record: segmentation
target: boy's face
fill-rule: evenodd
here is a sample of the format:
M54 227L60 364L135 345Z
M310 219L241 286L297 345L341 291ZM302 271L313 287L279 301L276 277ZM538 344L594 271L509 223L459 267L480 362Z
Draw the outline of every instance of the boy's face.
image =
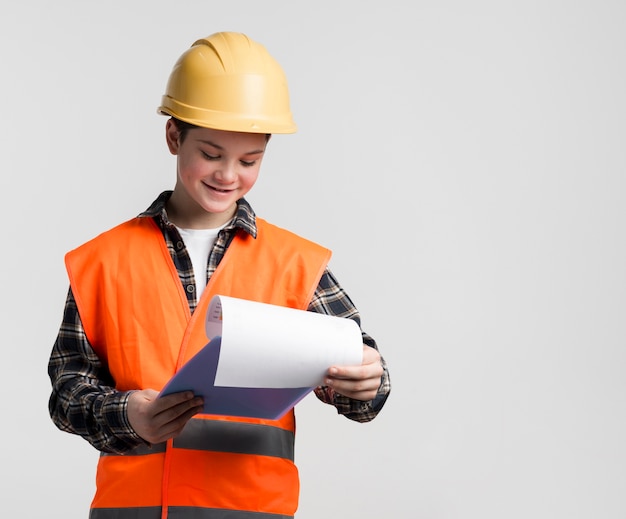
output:
M237 200L243 197L253 186L257 180L267 141L266 134L258 134L223 131L204 128L195 128L188 131L182 143L179 138L180 134L175 124L170 119L166 128L167 143L171 153L177 156L177 182L172 196L173 210L177 216L176 224L191 227L202 227L209 223L213 226L220 226L235 215Z

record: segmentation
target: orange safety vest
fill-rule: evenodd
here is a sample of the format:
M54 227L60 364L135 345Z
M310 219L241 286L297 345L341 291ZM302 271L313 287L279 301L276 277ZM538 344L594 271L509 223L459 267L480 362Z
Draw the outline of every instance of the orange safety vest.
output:
M102 234L66 255L66 264L71 286L88 340L115 380L115 387L121 391L150 388L160 390L176 371L207 343L204 321L209 301L218 294L306 310L331 255L329 250L257 218L257 239L239 230L210 280L192 316L176 269L159 228L151 218L139 217L130 220ZM161 444L137 448L123 455L102 454L99 459L96 480L96 493L91 505L91 519L188 519L276 519L293 517L298 506L299 480L294 458L295 416L292 410L279 420L248 419L200 414L191 419L179 437Z

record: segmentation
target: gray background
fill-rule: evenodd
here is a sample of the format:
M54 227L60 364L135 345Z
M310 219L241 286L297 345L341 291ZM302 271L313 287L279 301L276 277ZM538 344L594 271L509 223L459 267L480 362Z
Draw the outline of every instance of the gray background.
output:
M2 325L3 329L1 507L11 517L84 518L91 498L97 453L82 439L56 430L47 415L47 361L60 321L67 285L62 256L66 251L144 209L161 190L174 186L174 160L164 146L164 118L154 114L174 60L196 39L220 30L238 30L265 44L287 71L299 133L272 139L259 180L249 198L259 215L334 249L332 267L362 313L364 328L376 338L392 370L393 392L382 414L371 424L355 424L336 416L334 410L308 397L298 407L297 459L303 480L299 519L395 517L429 519L626 518L625 359L626 264L624 190L626 119L626 4L620 1L321 1L306 4L286 1L101 1L11 2L0 15L3 211Z

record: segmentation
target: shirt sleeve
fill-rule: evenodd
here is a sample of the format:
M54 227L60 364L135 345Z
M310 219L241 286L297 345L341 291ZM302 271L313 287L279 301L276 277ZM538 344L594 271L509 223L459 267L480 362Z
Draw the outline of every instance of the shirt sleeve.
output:
M356 400L336 393L333 389L326 386L320 386L314 389L317 398L326 403L334 406L339 414L343 415L347 418L359 422L367 422L373 420L378 414L384 405L391 390L390 377L386 362L381 355L381 363L383 367L383 373L377 395L373 400L367 401ZM361 327L361 321L359 313L349 296L339 284L328 267L322 276L308 308L309 311L346 318L352 319ZM361 329L364 344L378 350L375 340Z
M72 292L70 287L67 295L61 327L53 347L48 366L48 372L52 385L52 390L49 402L49 412L53 422L59 429L81 436L99 451L120 454L146 442L137 435L129 424L126 411L130 392L121 392L115 389L112 377L92 348L86 336Z

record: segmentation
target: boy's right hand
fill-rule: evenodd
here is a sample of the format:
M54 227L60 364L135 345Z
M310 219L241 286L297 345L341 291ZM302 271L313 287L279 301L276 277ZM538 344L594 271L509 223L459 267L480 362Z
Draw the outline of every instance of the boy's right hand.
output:
M203 401L201 397L194 397L193 393L188 391L172 394L159 398L156 390L146 389L132 392L128 401L127 413L129 422L136 433L143 439L151 444L159 443L178 436L191 417L202 411Z

